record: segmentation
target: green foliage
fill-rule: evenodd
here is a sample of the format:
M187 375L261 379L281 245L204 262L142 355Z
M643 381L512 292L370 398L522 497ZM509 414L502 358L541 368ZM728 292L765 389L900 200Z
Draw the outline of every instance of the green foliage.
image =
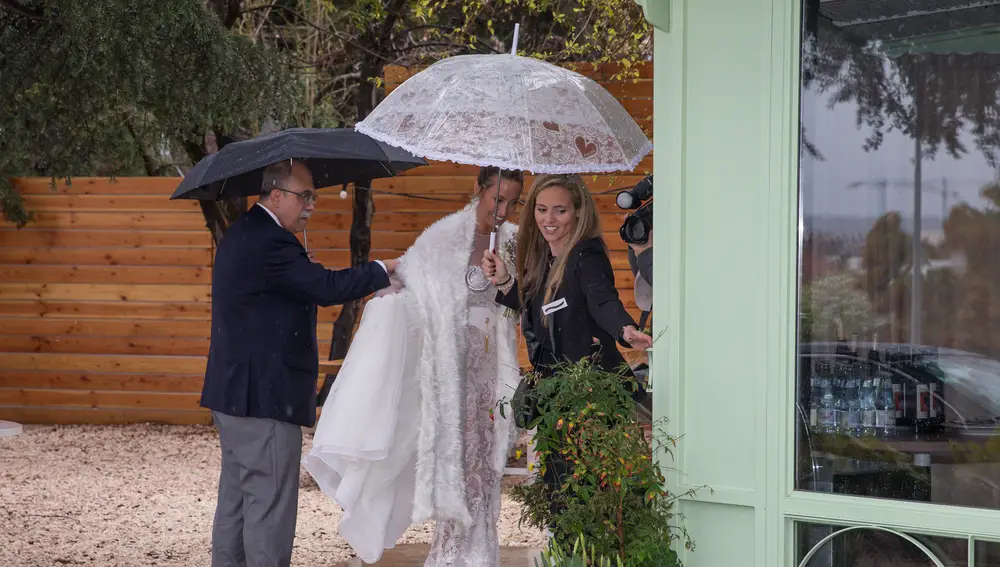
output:
M264 119L284 123L297 97L288 65L273 52L226 30L202 0L94 0L83 2L72 0L19 1L21 10L11 10L9 1L0 5L0 92L0 178L21 175L55 176L176 173L173 156L180 148L201 147L207 130L229 132L244 129L253 133ZM8 183L0 184L0 198L5 218L19 223L27 219Z
M538 406L539 417L534 421L536 449L543 464L556 454L569 464L566 476L557 490L546 486L541 474L532 482L515 488L512 495L523 507L522 520L541 528L553 525L568 551L567 537L584 534L597 556L619 557L627 567L680 565L674 546L681 542L690 549L693 545L683 528L676 525L673 504L677 497L664 490L664 478L653 455L669 456L676 442L656 424L649 440L636 418L632 394L638 385L619 374L604 371L587 360L561 366L552 378L537 380L530 395ZM551 513L550 502L557 502L562 509L558 514Z
M632 0L306 0L288 1L272 8L249 11L238 28L256 41L266 41L294 55L305 96L299 123L315 126L348 125L359 120L358 111L375 105L362 85L382 86L381 68L392 65L415 68L454 55L474 53L497 53L510 51L515 23L521 24L518 53L557 63L615 64L610 78L621 80L638 76L638 64L651 58L652 34L639 6Z
M541 557L535 561L535 567L626 567L620 556L614 556L614 559L596 554L592 545L588 549L584 535L580 535L574 544L572 550L568 550L551 540L546 550L542 552Z
M479 0L418 0L414 3L413 18L425 24L437 24L426 33L429 38L444 38L458 45L464 45L472 49L485 45L493 50L507 52L510 46L498 40L512 37L514 24L520 24L519 53L553 62L586 62L598 65L613 63L622 66L616 78L634 77L636 64L651 54L651 29L638 5L632 0L505 0L501 1Z
M20 194L15 191L6 177L0 177L0 209L3 213L4 219L15 224L19 228L24 226L33 219L33 214L25 209L23 205L23 199Z

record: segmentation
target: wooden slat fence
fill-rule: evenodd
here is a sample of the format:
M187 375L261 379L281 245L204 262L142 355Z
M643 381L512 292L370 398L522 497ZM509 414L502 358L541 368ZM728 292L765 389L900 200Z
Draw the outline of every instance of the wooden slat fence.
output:
M24 178L13 180L36 219L22 230L0 223L0 418L27 423L209 423L209 415L198 407L210 326L212 242L196 202L167 200L180 178L79 178L51 187L48 179ZM373 258L397 257L425 227L462 206L459 202L433 201L377 192L373 234ZM341 200L333 189L321 198L308 230L309 245L319 261L333 268L349 263L350 198ZM375 181L376 190L438 197L460 201L470 198L477 168L437 162L393 179ZM624 215L614 206L614 193L597 197L622 299L636 315L625 247L616 234ZM650 124L652 85L649 68L644 68L642 80L606 84L647 128ZM594 193L635 184L652 168L650 156L632 174L586 178ZM326 353L339 308L320 309L318 330L321 353ZM387 70L389 89L406 77L404 69Z

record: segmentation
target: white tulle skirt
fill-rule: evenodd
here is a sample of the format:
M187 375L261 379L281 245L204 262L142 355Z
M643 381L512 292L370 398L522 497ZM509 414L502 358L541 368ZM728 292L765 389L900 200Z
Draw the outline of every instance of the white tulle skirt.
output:
M405 291L375 298L368 302L349 352L325 403L316 429L312 448L302 461L303 466L315 479L323 492L338 503L344 511L338 530L362 561L370 564L379 560L384 550L392 548L410 524L414 491L417 439L420 426L420 393L416 375L420 346L419 324L413 310L411 294Z

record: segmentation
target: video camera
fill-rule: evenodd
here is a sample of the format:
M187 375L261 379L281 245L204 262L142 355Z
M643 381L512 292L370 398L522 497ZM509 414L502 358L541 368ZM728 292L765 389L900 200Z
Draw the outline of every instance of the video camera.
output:
M624 210L636 209L626 217L619 231L620 236L625 243L632 244L645 244L648 240L651 231L653 227L653 211L652 206L653 184L653 176L649 175L630 189L619 192L616 198L616 203L618 207Z

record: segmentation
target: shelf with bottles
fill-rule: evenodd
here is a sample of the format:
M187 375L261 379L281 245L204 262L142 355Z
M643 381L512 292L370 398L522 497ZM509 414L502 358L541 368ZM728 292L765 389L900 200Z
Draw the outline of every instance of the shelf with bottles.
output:
M940 373L935 372L933 348L905 351L896 346L879 349L874 339L869 349L859 349L855 340L850 344L842 340L835 343L808 343L802 346L800 357L799 403L806 411L808 429L814 433L843 434L855 437L895 437L899 435L917 435L940 431L944 429L943 393Z
M915 461L897 466L886 462L869 461L843 457L830 456L815 459L814 475L810 489L841 494L916 501L929 501L931 494L931 474L929 464L925 458L919 458Z

